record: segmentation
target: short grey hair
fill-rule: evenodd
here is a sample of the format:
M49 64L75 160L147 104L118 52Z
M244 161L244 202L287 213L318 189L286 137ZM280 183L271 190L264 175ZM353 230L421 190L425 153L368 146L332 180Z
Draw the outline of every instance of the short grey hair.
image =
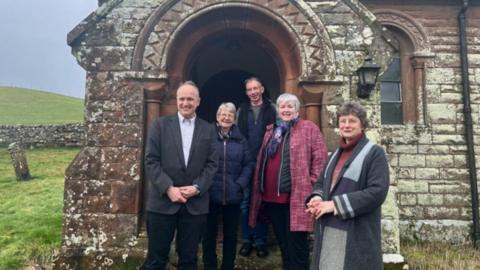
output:
M356 116L360 121L363 129L364 128L368 128L369 126L368 120L367 117L367 113L366 111L359 103L355 102L350 102L343 104L337 112L337 125L339 125L339 119L341 116L352 115Z
M230 102L224 102L223 104L222 102L218 108L216 115L218 117L220 114L222 110L228 110L228 111L233 113L234 115L234 120L236 117L236 108L234 104Z
M299 112L300 106L300 102L297 96L293 94L289 93L283 93L277 98L276 105L277 111L278 109L280 104L286 102L286 103L290 103L294 105L296 113L297 112Z
M183 82L178 86L177 91L183 86L187 85L192 86L195 90L196 88L197 96L200 97L200 91L198 87L193 81L189 80L184 82Z

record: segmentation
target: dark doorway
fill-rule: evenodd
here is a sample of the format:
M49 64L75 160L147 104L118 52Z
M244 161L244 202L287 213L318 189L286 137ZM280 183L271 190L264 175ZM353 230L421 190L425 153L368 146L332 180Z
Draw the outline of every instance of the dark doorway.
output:
M254 76L261 79L265 88L264 97L274 99L285 89L280 89L282 82L280 76L280 72L275 55L270 49L272 45L262 37L249 31L241 30L235 30L223 31L207 37L200 42L192 51L189 57L190 68L188 70L186 77L194 81L199 86L201 94L201 104L197 110L198 116L210 122L215 121L215 115L219 105L223 102L232 102L237 106L241 103L248 100L245 91L244 81L248 78Z
M240 70L227 70L216 74L209 78L201 88L201 104L197 110L199 117L210 122L214 122L216 119L216 112L220 104L224 102L232 102L238 107L239 104L249 100L245 94L244 80L254 75L253 74Z
M200 90L201 99L201 103L197 111L199 117L210 122L214 122L216 119L216 113L220 104L224 102L233 102L237 108L242 102L248 102L248 98L245 93L245 79L256 76L248 72L240 70L227 70L216 74L207 80ZM269 92L267 89L264 93L264 98L269 99Z

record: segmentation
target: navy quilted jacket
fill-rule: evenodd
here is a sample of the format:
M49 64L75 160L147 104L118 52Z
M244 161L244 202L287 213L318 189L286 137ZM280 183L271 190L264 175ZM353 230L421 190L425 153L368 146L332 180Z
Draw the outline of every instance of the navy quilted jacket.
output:
M218 169L214 177L213 182L209 190L211 202L213 203L225 205L226 204L240 204L243 198L243 192L250 183L254 165L254 161L249 151L247 141L240 131L238 127L234 125L231 130L230 135L226 138L218 134L216 144L216 150L219 158L218 165ZM217 126L217 134L219 130Z

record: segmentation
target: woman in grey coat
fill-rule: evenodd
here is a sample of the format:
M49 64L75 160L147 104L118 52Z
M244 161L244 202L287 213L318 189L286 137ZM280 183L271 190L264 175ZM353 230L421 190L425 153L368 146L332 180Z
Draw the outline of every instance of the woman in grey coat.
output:
M337 113L338 123L341 138L339 148L330 156L326 166L315 185L312 193L306 200L306 211L317 219L315 231L315 241L312 261L310 266L310 270L347 270L351 269L362 270L370 270L383 269L381 242L381 206L385 199L389 188L389 173L387 160L383 149L369 141L365 135L364 131L367 126L366 111L357 103L350 102L343 105Z

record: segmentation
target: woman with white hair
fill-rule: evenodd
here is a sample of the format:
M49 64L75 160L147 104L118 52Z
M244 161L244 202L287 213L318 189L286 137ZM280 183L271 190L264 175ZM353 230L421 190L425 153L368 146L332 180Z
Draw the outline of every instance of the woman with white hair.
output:
M288 270L307 270L309 265L308 233L313 231L313 218L305 211L304 200L312 192L314 184L317 180L327 158L327 149L320 129L313 122L299 118L300 103L296 95L285 93L278 97L276 104L277 114L277 121L272 125L268 126L262 144L257 161L252 188L252 195L249 220L250 226L255 226L258 218L264 214L271 222L281 250L283 269Z
M205 270L218 270L216 248L218 229L218 220L220 216L222 217L223 231L223 256L221 269L228 270L233 270L236 255L237 237L237 231L239 223L240 211L240 203L242 202L244 189L249 185L254 165L254 161L249 152L247 141L241 133L238 127L234 125L236 114L236 109L233 103L228 102L220 104L216 116L217 121L216 126L217 134L216 149L219 158L218 163L218 168L209 191L210 197L209 212L207 218L207 227L203 242L203 261Z

